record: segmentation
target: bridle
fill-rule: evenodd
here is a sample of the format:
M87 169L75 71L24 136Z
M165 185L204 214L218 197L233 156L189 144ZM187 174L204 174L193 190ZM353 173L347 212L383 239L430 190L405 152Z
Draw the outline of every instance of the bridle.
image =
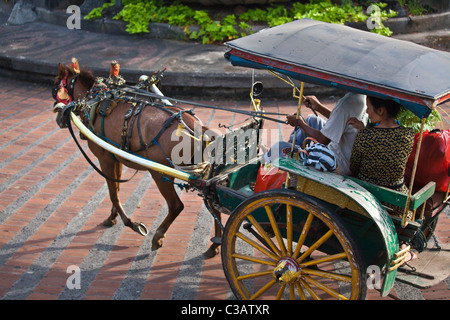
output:
M52 91L53 98L58 102L62 103L67 104L75 100L73 94L75 83L80 73L76 73L69 81L67 81L68 77L67 71L64 77L60 82L59 85L55 86Z

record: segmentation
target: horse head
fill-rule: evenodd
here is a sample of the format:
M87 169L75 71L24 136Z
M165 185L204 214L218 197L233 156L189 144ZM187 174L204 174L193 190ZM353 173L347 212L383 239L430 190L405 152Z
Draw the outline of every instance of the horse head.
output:
M91 71L83 69L80 71L76 58L73 58L70 66L59 63L58 70L58 74L55 79L55 85L52 91L53 97L57 103L67 104L87 95L88 91L91 89L95 82L95 78Z
M77 59L73 57L71 65L69 66L59 63L58 68L58 74L55 78L54 86L52 90L52 95L55 100L53 107L53 112L58 114L56 121L61 128L67 127L63 115L63 114L66 109L68 104L85 96L93 86L95 82L95 79L91 71L83 69L80 72Z

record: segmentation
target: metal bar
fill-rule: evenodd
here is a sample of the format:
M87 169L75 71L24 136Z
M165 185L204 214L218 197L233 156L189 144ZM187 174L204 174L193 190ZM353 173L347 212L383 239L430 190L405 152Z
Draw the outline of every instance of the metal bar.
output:
M162 95L154 93L149 92L144 90L132 87L135 92L131 92L125 89L123 90L130 93L136 93L140 95L146 96L163 100L168 100L193 106L218 110L229 111L227 112L237 113L260 118L276 122L286 124L286 121L281 120L265 116L265 114L284 115L288 114L283 114L271 112L259 111L248 111L233 109L232 110L228 108L208 105L206 104L200 103L169 97Z
M418 140L416 150L411 178L409 189L408 196L405 208L403 213L402 220L402 228L406 227L407 223L407 218L413 187L416 171L417 168L419 155L422 142L424 127L425 122L426 118L423 118L421 124L419 139Z

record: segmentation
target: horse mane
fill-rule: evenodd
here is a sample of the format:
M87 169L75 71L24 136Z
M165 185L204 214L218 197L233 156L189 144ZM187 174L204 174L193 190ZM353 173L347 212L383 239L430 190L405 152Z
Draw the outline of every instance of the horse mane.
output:
M86 88L91 89L93 86L95 82L95 78L91 70L87 70L84 68L82 69L81 70L78 79Z
M78 81L85 87L88 89L92 88L95 82L95 78L91 70L88 70L84 68L80 70L77 80ZM73 76L78 73L75 72L73 67L65 65L64 67L65 71L69 77L73 77ZM60 74L55 78L55 84L59 83L63 77L60 72Z

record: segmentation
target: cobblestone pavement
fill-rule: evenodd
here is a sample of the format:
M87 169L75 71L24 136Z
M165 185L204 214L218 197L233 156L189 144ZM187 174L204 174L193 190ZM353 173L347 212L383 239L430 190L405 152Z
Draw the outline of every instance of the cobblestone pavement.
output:
M115 227L107 229L99 225L110 213L110 203L104 179L93 170L80 153L68 132L57 127L51 109L52 101L49 87L0 77L0 299L130 299L136 300L153 299L192 300L210 299L215 300L233 299L222 269L220 257L205 260L202 255L209 245L209 240L213 235L213 220L196 193L179 192L186 207L168 231L163 247L157 251L151 251L151 237L168 210L149 174L140 172L135 178L121 186L121 197L126 211L136 221L142 221L149 229L149 236L143 237L124 227L120 220ZM389 296L382 299L450 299L450 278L432 287L420 290L405 284L397 283ZM245 119L243 115L206 109L196 109L196 114L211 127L238 123ZM442 244L450 241L450 219L448 211L440 218L436 233ZM295 112L295 101L264 102L266 110L283 113ZM69 266L77 266L81 271L81 288L71 290L65 285L70 273ZM249 101L205 101L203 102L233 109L248 109ZM279 129L284 138L288 135L289 128L273 122L267 122L267 128ZM449 128L448 104L442 111L445 127ZM369 290L368 300L381 299L377 290ZM127 169L122 177L129 177L134 173Z

